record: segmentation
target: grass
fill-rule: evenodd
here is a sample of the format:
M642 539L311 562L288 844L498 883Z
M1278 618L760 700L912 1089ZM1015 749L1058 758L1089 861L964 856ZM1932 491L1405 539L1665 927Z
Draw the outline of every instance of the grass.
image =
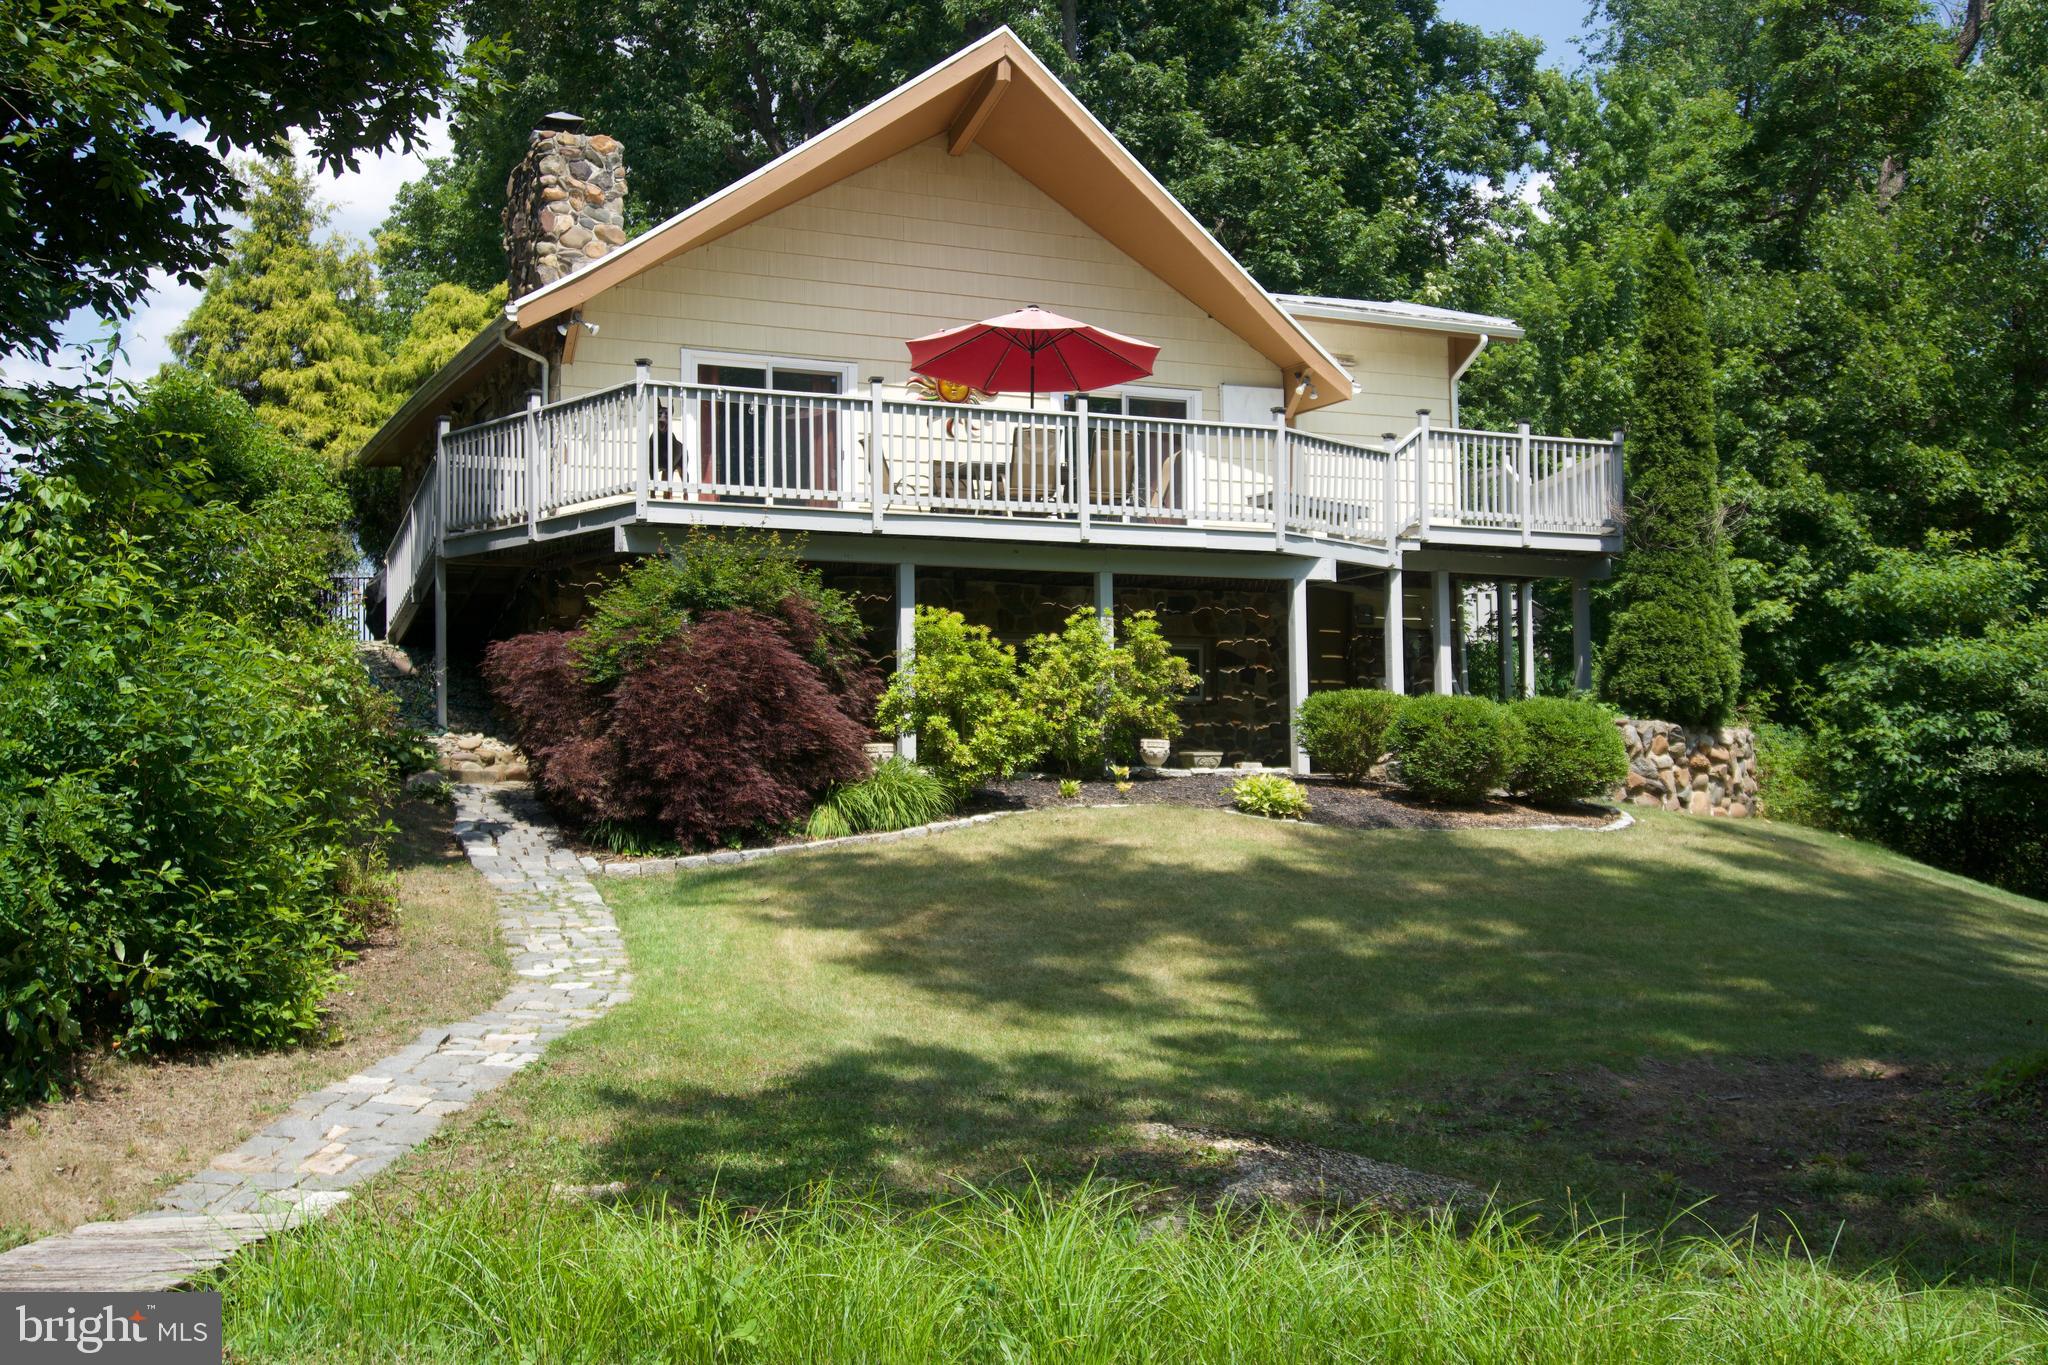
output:
M2022 1360L2045 1350L2037 1268L2048 1235L2048 1132L2026 1062L1980 1089L1995 1061L2039 1047L2048 977L2048 908L1833 836L1771 825L1653 817L1629 832L1353 831L1155 807L1035 812L942 837L604 886L635 961L634 999L572 1036L328 1224L236 1261L226 1276L232 1346L248 1358L814 1359L1743 1359ZM1193 1216L1181 1236L1143 1221L1215 1192L1217 1159L1148 1138L1148 1120L1304 1140L1475 1182L1517 1213L1465 1226ZM594 1205L559 1186L602 1184L620 1207Z
M100 1056L88 1060L76 1092L61 1102L19 1110L0 1124L0 1249L67 1229L81 1222L124 1217L150 1206L159 1191L240 1142L306 1091L341 1077L408 1042L424 1025L469 1015L499 995L507 970L490 893L452 843L450 809L411 799L399 806L392 864L399 878L399 919L396 931L365 948L327 1004L327 1035L315 1045L265 1054L226 1050L155 1059Z
M765 1202L825 1177L919 1196L1031 1167L1050 1182L1072 1182L1099 1167L1122 1179L1200 1185L1205 1173L1131 1138L1134 1123L1163 1121L1309 1141L1468 1180L1511 1201L1663 1215L1709 1196L1724 1227L1789 1210L1803 1232L1858 1256L1911 1252L1929 1275L2038 1257L2048 1234L2041 1129L1969 1105L1967 1083L1999 1057L2038 1046L2048 999L2048 915L2041 906L1835 837L1766 824L1655 818L1621 834L1340 830L1259 822L1217 811L1146 809L1036 812L944 837L606 886L635 962L634 1000L569 1039L427 1164L573 1182L622 1180Z
M511 1192L426 1200L393 1217L363 1210L242 1255L228 1283L226 1341L233 1359L661 1361L1548 1361L2019 1361L2048 1347L2048 1323L2029 1308L1987 1290L1911 1292L1886 1275L1843 1277L1811 1262L1703 1237L1636 1238L1593 1227L1560 1244L1538 1240L1496 1214L1468 1228L1355 1221L1308 1230L1273 1214L1234 1219L1196 1213L1175 1229L1145 1225L1118 1191L1088 1186L1059 1199L1040 1189L978 1194L909 1214L826 1192L773 1214L749 1216L729 1205L635 1210L592 1208Z

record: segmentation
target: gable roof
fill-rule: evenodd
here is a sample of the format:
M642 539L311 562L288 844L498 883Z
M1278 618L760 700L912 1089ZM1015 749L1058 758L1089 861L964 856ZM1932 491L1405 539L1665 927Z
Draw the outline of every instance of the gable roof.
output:
M745 226L876 163L944 133L956 155L972 144L991 153L1286 372L1305 372L1311 394L1296 399L1300 410L1338 402L1351 392L1351 377L1329 352L1277 303L1006 26L946 59L820 134L584 268L508 303L507 316L520 331L559 316L612 286Z

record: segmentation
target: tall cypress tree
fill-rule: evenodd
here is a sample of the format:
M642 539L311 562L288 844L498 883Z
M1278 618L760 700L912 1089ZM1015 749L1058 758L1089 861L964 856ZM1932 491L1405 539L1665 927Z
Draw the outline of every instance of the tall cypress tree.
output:
M1642 335L1634 378L1633 420L1627 443L1627 490L1624 548L1611 596L1615 609L1598 664L1601 696L1633 715L1707 726L1725 719L1735 703L1741 671L1740 643L1722 534L1710 351L1694 269L1672 231L1659 227L1649 249Z

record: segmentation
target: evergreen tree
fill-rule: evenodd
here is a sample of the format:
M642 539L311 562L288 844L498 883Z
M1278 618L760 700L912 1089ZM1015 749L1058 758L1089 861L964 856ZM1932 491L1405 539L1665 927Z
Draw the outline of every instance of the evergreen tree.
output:
M1644 321L1634 381L1635 400L1629 440L1625 548L1610 599L1615 609L1599 664L1600 695L1632 714L1698 725L1722 721L1734 707L1741 674L1740 645L1721 530L1711 354L1694 271L1675 235L1667 227L1654 234L1646 262Z
M366 423L370 431L450 360L487 325L505 302L504 284L485 294L453 284L438 284L428 289L410 314L393 354L375 378L375 390L363 400L374 412L376 420ZM352 458L356 447L351 445L342 475L354 507L356 530L365 554L379 558L395 532L402 513L398 470L366 468Z
M309 176L300 173L287 153L279 152L248 167L250 226L237 234L230 256L210 274L201 302L170 339L178 359L240 395L279 429L338 467L371 433L383 415L376 397L379 377L388 359L377 333L377 281L366 251L346 243L315 239L326 218Z

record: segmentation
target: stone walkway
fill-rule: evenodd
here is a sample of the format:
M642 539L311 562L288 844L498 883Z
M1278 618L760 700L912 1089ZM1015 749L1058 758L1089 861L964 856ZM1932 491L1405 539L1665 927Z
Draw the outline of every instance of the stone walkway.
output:
M165 1194L157 1209L119 1223L92 1224L0 1255L0 1291L71 1288L149 1290L168 1289L292 1220L322 1213L346 1198L346 1189L380 1171L426 1139L446 1119L538 1057L548 1042L627 998L631 975L612 915L575 855L560 844L536 801L522 788L456 786L456 834L474 865L498 893L500 929L512 953L516 984L492 1009L460 1023L425 1030L412 1045L367 1069L299 1099L282 1117Z

